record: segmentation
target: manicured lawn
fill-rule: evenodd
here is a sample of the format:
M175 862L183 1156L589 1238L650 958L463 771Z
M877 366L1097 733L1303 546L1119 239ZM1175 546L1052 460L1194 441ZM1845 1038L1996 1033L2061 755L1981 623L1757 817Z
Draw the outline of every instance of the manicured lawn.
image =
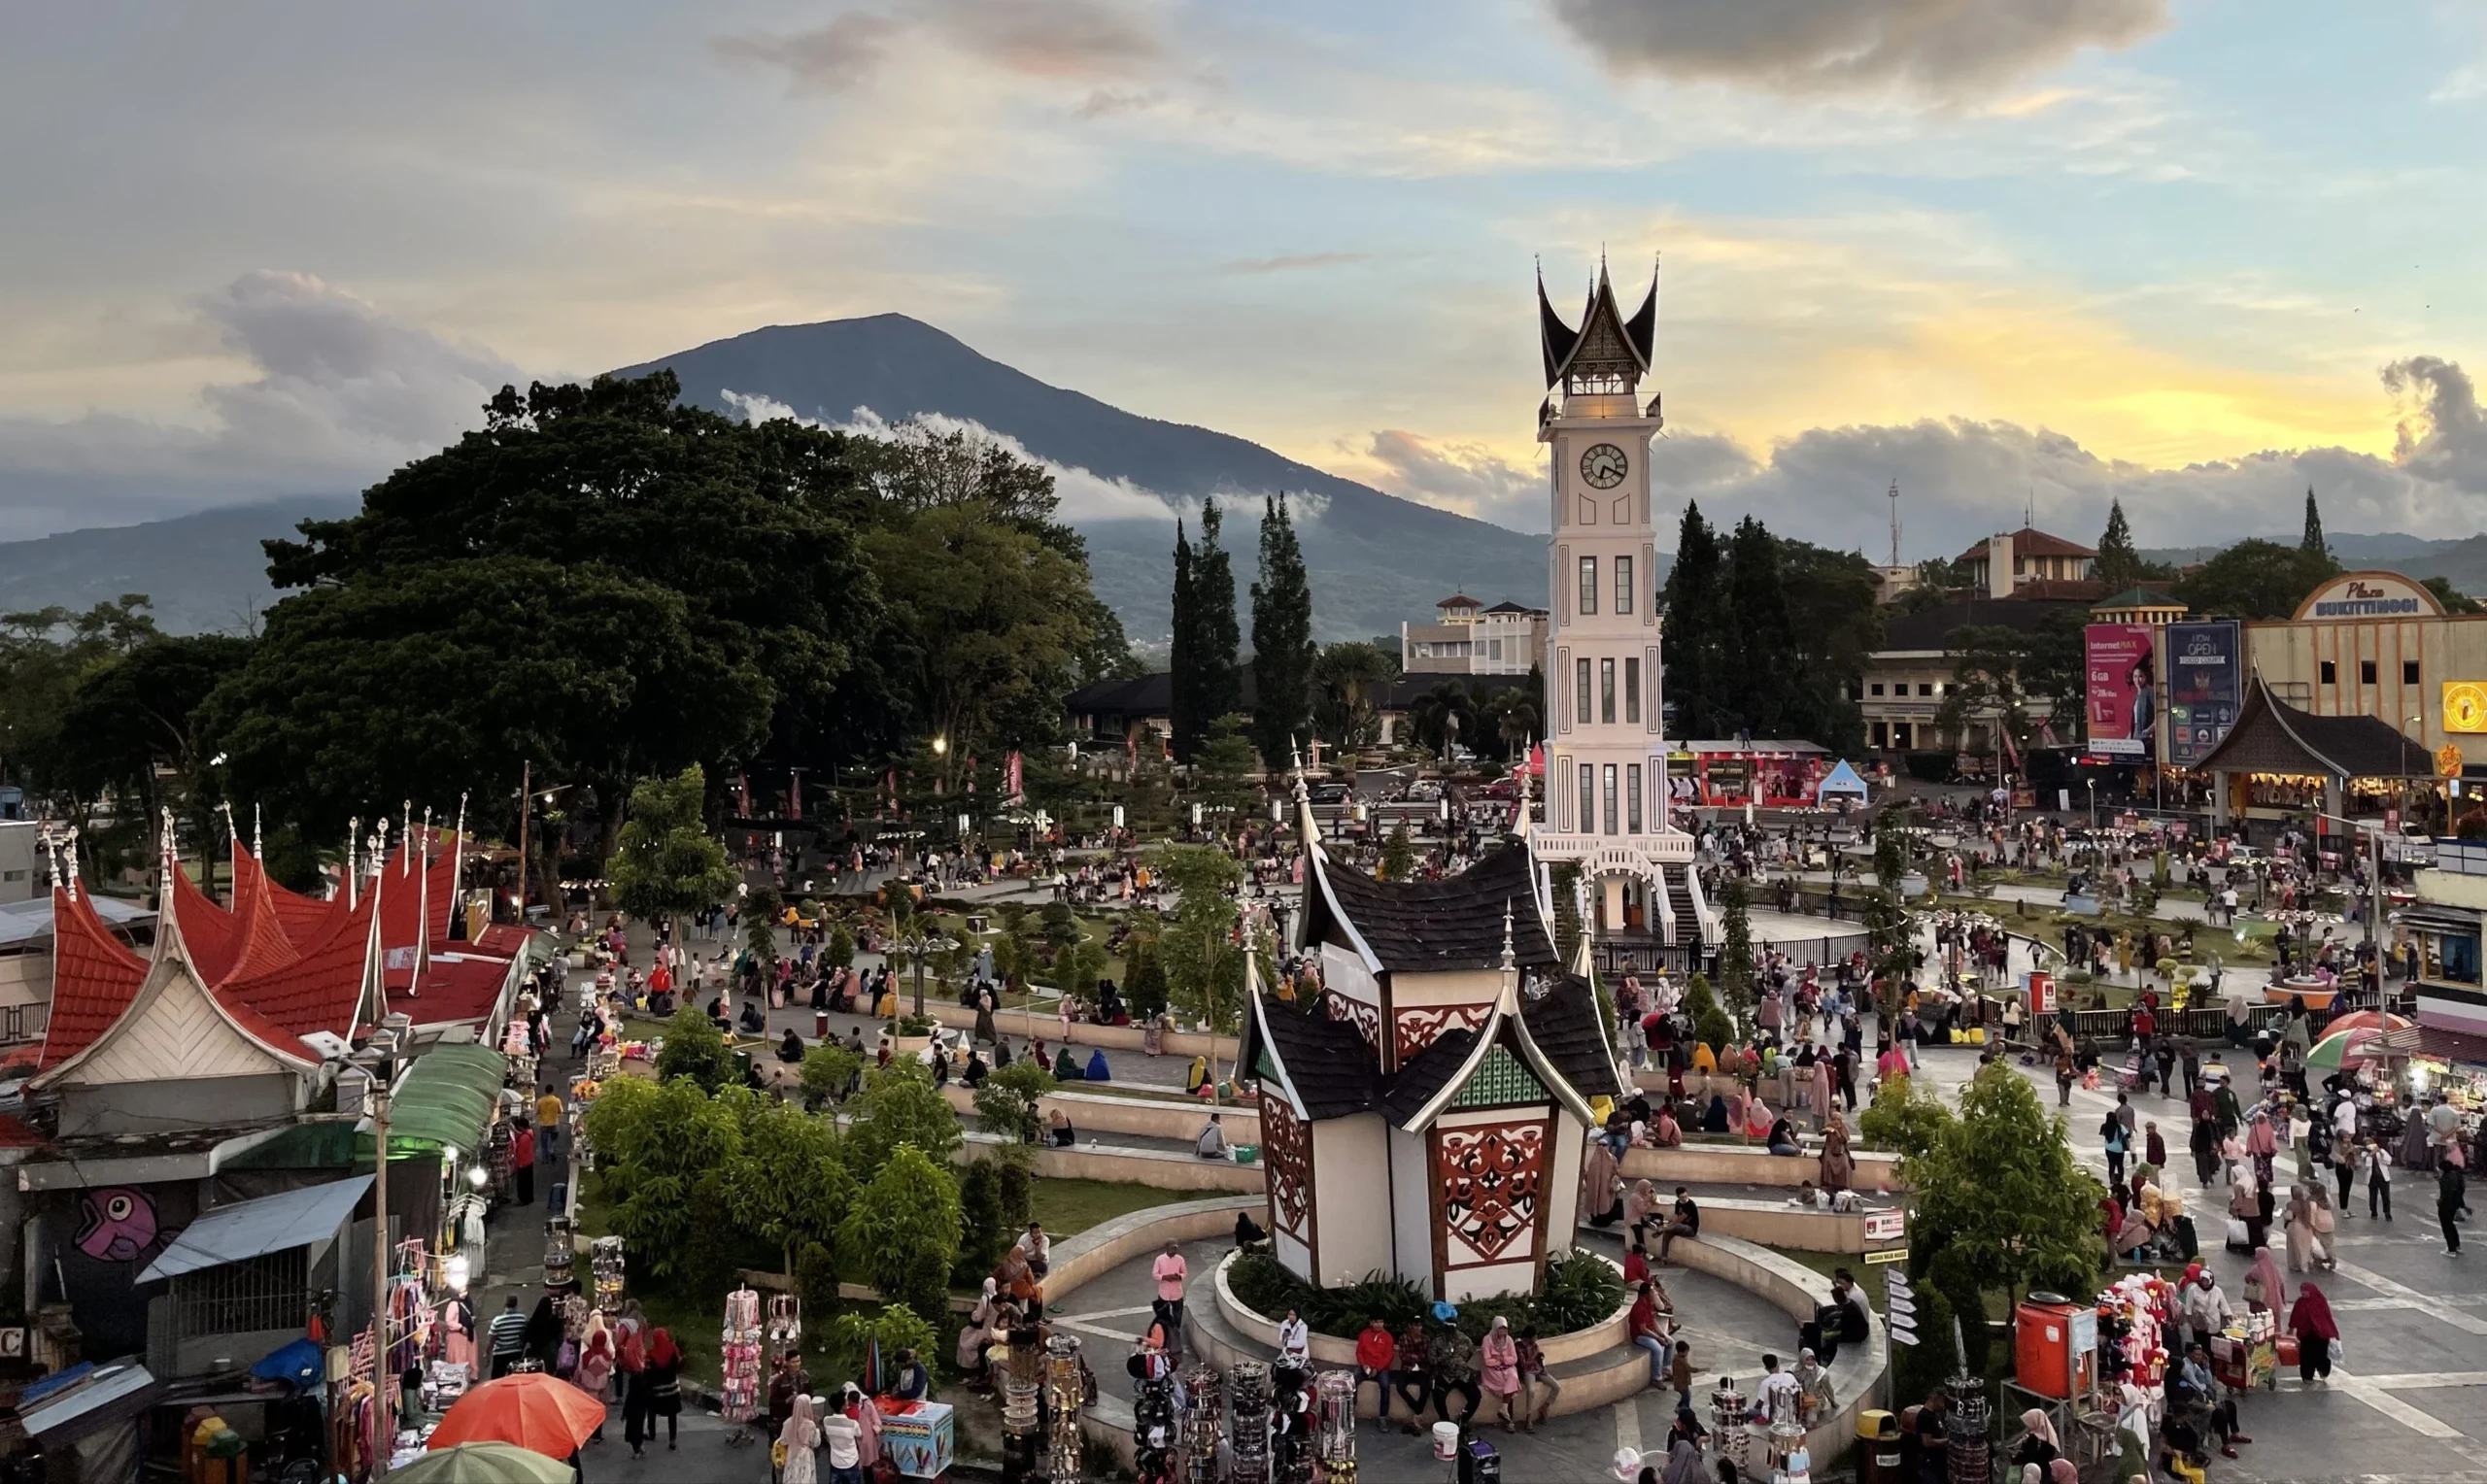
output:
M1199 1197L1194 1193L1168 1191L1139 1184L1038 1177L1032 1187L1032 1216L1057 1240L1136 1211Z

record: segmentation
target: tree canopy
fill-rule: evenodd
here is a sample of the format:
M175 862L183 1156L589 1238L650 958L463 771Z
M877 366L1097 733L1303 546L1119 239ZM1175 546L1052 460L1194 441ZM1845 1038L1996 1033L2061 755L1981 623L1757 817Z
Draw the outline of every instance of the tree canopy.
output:
M1287 767L1294 747L1307 739L1311 717L1312 667L1318 650L1312 637L1312 596L1301 549L1283 494L1269 498L1261 525L1258 573L1250 589L1252 615L1252 668L1255 684L1252 740L1268 772Z
M2177 585L2173 595L2189 607L2194 618L2225 617L2245 620L2287 619L2315 588L2340 572L2337 563L2326 553L2309 553L2303 546L2290 547L2254 537L2239 542L2217 555Z
M723 844L707 830L704 816L705 773L696 764L673 777L644 779L631 791L629 820L623 825L608 869L612 898L621 909L647 922L665 923L724 899L732 890L738 875L728 861Z

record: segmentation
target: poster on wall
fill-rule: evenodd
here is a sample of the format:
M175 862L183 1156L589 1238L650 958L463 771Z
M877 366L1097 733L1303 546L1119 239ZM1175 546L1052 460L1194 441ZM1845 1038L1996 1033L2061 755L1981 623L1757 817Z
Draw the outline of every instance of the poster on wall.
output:
M2154 756L2158 708L2151 627L2141 624L2094 624L2085 628L2086 714L2089 752L2140 759Z
M2173 624L2167 627L2167 759L2173 765L2190 768L2202 760L2224 740L2236 719L2242 701L2240 627L2235 622Z

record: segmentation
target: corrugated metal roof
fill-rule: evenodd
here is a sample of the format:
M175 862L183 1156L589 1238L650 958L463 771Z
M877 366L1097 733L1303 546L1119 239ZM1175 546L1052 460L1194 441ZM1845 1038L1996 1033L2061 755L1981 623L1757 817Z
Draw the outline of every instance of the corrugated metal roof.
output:
M138 1277L142 1284L303 1246L333 1236L373 1183L372 1175L359 1176L219 1207L193 1220Z

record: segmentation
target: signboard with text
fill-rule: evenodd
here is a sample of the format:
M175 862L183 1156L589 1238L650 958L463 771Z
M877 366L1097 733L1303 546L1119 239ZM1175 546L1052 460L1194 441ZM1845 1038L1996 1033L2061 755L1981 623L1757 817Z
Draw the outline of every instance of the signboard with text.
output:
M2126 758L2148 758L2154 755L2158 710L2152 630L2148 625L2133 624L2093 624L2085 627L2085 715L2089 751Z
M2171 624L2166 629L2167 760L2175 766L2192 767L2202 760L2224 740L2236 719L2242 700L2242 677L2240 624L2230 622Z

